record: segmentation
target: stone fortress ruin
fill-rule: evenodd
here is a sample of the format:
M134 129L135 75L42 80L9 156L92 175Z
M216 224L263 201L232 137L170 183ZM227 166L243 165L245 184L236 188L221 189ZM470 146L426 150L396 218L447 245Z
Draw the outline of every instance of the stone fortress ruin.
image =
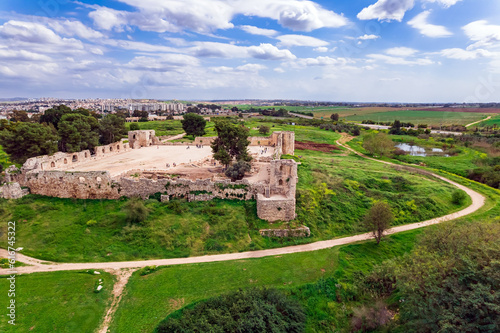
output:
M124 140L109 145L96 147L94 151L86 150L76 153L65 153L59 152L51 156L41 156L28 159L18 172L10 172L8 181L18 182L22 187L29 187L30 193L63 198L94 199L118 199L123 196L128 197L141 196L144 200L153 195L165 202L175 197L185 198L190 201L205 201L215 198L245 200L256 199L258 217L268 221L288 221L295 218L295 198L297 178L297 163L293 160L281 159L282 154L294 155L294 132L274 132L268 137L250 137L249 151L253 158L251 171L241 181L231 182L223 173L222 167L212 156L210 144L216 137L197 137L194 143L174 142L156 136L154 130L140 130L128 132L128 142Z

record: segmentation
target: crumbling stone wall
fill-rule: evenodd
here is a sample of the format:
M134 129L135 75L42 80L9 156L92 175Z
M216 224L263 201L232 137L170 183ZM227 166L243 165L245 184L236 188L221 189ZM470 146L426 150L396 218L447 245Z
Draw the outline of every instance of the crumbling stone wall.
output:
M303 226L298 228L292 229L263 229L259 230L260 234L265 237L278 237L282 238L287 237L309 237L310 235L310 230L307 226Z
M1 186L0 187L0 198L9 199L17 199L21 198L26 195L29 194L29 190L26 188L21 188L20 184L16 182L12 183L7 183Z
M45 171L63 169L73 166L92 160L96 160L112 154L116 154L127 151L130 149L128 145L121 142L116 142L108 145L95 147L93 153L89 150L84 150L80 152L70 153L58 152L51 156L46 155L29 158L23 165L22 170L24 173L35 170Z
M121 197L119 183L113 182L108 171L77 172L53 171L31 171L25 175L24 185L30 188L31 193L49 196L65 198L94 199L117 199Z
M295 208L296 202L295 197L273 196L267 199L263 194L258 194L257 199L257 214L259 218L266 220L271 222L280 220L285 221L293 220L296 216L295 212Z
M135 131L129 131L128 134L128 139L130 148L137 149L141 148L142 147L148 147L154 144L158 144L159 143L159 139L155 136L155 131L153 130L139 130Z

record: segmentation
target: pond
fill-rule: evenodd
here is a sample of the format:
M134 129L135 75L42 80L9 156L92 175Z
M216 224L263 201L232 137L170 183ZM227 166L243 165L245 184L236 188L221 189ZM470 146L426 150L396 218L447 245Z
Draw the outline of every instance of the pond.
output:
M395 146L395 147L409 153L409 155L414 156L426 157L429 156L441 156L448 157L449 155L445 153L442 149L438 148L427 148L427 149L419 146L407 144L408 143L401 143Z

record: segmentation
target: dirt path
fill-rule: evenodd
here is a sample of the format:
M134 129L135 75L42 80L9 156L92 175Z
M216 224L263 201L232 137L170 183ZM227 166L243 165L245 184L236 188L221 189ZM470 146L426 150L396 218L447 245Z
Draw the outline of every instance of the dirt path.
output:
M491 116L489 116L486 118L481 120L465 125L465 127L469 127L476 124L480 123L487 120L491 119Z
M113 270L105 270L108 272L117 276L117 281L114 285L112 294L113 296L113 300L105 316L104 320L99 329L97 333L106 333L108 330L112 318L118 307L118 305L122 297L123 291L129 279L135 270L131 269L126 270L121 270L117 271Z

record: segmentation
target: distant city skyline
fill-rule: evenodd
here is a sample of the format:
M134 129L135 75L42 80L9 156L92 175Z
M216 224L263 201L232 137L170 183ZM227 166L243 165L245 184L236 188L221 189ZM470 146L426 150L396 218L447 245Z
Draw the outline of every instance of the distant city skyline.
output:
M500 102L500 2L488 0L363 0L341 1L259 0L122 0L85 1L57 0L49 1L7 0L0 3L0 98L17 97L96 98L214 100L249 99L284 99L357 102L460 103Z

